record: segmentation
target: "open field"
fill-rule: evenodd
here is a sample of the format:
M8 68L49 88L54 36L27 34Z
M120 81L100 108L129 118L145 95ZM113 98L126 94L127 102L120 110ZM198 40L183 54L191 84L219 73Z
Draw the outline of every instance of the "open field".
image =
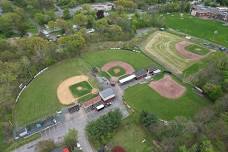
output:
M175 99L170 99L163 97L158 93L148 86L148 84L138 84L138 85L128 88L125 93L124 98L127 103L133 108L137 111L141 111L143 110L154 113L156 115L162 119L172 119L177 116L184 116L188 117L188 118L192 116L203 107L209 104L209 102L205 98L198 95L194 92L190 86L185 85L186 89L185 94L179 98Z
M181 15L176 13L174 14L164 15L165 22L167 27L171 28L184 33L194 36L211 41L222 45L228 47L228 27L223 25L224 23L216 21L210 20L205 20L186 14L183 15L183 17L179 16Z
M59 63L52 66L46 71L34 80L22 94L16 106L14 114L16 125L24 125L32 122L45 116L45 117L61 109L62 105L58 101L56 93L57 88L62 81L70 77L83 74L89 76L90 69L95 66L99 67L101 68L104 64L114 60L122 61L130 64L136 69L144 68L153 65L157 65L150 59L143 54L135 53L127 51L123 51L108 51L92 52L83 54L81 58L76 58L64 61ZM90 81L95 88L96 84L92 78Z
M187 59L180 55L176 50L176 44L181 41L182 41L182 38L172 34L164 32L155 32L149 37L144 49L146 54L148 54L150 57L155 59L160 63L166 67L173 72L177 74L182 74L183 71L192 64L195 62L192 60Z
M114 136L111 141L110 144L114 146L121 146L128 152L150 152L152 151L152 147L151 144L147 138L148 137L146 133L144 131L133 119L134 115L131 115L131 116L124 120ZM141 142L145 139L146 139L146 142L144 143Z
M200 55L205 55L209 53L210 51L206 48L202 47L198 45L193 44L188 46L187 45L186 50L187 50L193 53Z

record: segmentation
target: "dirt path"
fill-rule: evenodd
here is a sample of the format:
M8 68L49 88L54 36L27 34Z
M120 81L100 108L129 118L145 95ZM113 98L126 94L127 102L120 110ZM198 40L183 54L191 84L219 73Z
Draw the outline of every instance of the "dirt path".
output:
M71 85L84 81L88 81L89 79L88 77L84 75L79 75L81 76L76 76L69 78L65 80L58 86L57 91L57 96L59 100L60 103L64 105L68 105L71 104L76 101L77 98L74 97L71 92L69 88Z
M186 47L192 44L193 43L191 43L187 41L182 41L177 43L176 44L176 50L178 53L179 54L184 57L188 59L195 60L199 60L203 57L202 56L191 52L187 50L186 51Z

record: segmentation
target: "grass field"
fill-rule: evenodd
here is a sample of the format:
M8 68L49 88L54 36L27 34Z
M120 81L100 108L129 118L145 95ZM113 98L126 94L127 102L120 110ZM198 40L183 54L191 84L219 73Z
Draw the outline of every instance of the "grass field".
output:
M89 93L92 91L92 87L87 81L83 81L83 82L78 83L71 86L70 85L70 89L72 93L75 97L80 97Z
M148 138L148 136L144 131L135 121L134 115L132 115L123 121L120 127L116 132L110 143L111 145L116 146L121 146L128 152L150 152L152 151L152 147L151 144L147 138ZM146 142L144 143L141 142L145 139L146 139Z
M152 58L156 59L159 63L163 65L173 72L177 74L182 74L182 72L192 64L194 63L194 62L183 57L178 54L176 50L176 43L182 41L182 38L179 37L175 35L165 32L155 32L149 37L144 49L146 54L147 54Z
M125 92L124 98L127 103L137 111L140 111L144 110L150 112L152 112L160 118L169 120L174 118L176 116L185 116L189 118L203 107L209 104L209 103L205 98L198 95L188 86L186 86L186 90L185 94L181 97L175 100L171 99L165 98L161 96L146 84L140 84L135 86L128 88Z
M224 23L216 21L209 20L205 20L185 14L184 14L182 18L179 14L171 14L167 15L164 15L166 26L181 32L194 36L211 41L222 45L228 47L228 27L223 25Z
M125 74L125 70L121 67L117 66L115 67L114 67L109 70L108 69L108 73L112 76L117 77L119 77Z
M76 58L64 61L59 63L52 66L46 71L34 80L26 89L22 94L16 106L14 114L15 122L19 126L27 124L32 122L45 116L45 117L54 113L62 107L58 101L56 93L57 88L60 83L64 80L70 77L77 75L86 74L88 75L93 66L102 67L106 63L113 60L118 60L126 62L132 65L136 69L138 69L153 65L157 65L151 59L142 54L127 51L123 51L108 51L92 52L83 54L81 58ZM91 78L91 84L96 87L96 82L92 82Z
M188 46L187 45L186 50L187 50L193 53L200 55L205 55L209 53L210 51L206 48L202 47L198 45L193 44Z

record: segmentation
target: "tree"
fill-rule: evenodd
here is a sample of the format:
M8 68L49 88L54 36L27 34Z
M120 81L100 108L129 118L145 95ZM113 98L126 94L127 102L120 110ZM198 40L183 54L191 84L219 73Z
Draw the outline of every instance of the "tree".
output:
M45 141L41 141L37 144L38 152L50 152L51 151L56 147L53 141L51 140L43 140Z
M66 19L70 19L71 17L69 10L70 9L64 9L63 14L63 18Z
M147 128L151 126L153 124L157 123L158 121L158 119L154 114L143 111L140 113L140 121L143 125L143 126Z
M210 83L206 83L203 87L204 92L208 95L208 97L214 101L219 98L222 94L222 91L221 86L214 84Z
M74 129L69 129L68 132L64 137L64 144L71 150L73 150L76 144L78 136L77 138L77 131Z
M62 37L58 40L59 45L60 45L64 52L69 53L77 53L75 54L80 55L81 51L80 49L84 46L86 41L85 40L81 32L78 32L73 35L66 36Z
M94 142L98 143L103 144L107 143L110 138L112 137L114 130L118 128L120 124L122 116L121 112L119 110L115 110L115 111L110 112L107 114L103 116L95 121L91 122L87 125L86 130L90 139Z

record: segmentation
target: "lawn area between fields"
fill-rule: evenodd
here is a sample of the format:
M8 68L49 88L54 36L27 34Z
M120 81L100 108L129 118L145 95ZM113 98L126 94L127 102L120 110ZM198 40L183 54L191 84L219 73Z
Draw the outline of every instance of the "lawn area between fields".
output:
M119 60L131 64L135 69L139 69L152 66L150 65L159 66L149 58L142 54L126 51L118 50L120 51L107 51L91 52L82 54L81 58L76 58L63 61L52 66L38 77L34 80L30 84L21 95L21 96L16 106L14 114L15 122L16 126L22 126L52 114L61 109L62 105L60 104L58 100L56 91L59 84L64 80L70 77L79 75L84 74L90 76L90 81L92 86L96 87L97 85L95 81L89 74L93 67L102 67L106 63L110 61Z
M127 103L137 111L139 112L143 110L154 113L154 114L158 116L159 118L168 120L172 119L177 116L184 116L188 118L192 116L203 107L208 105L209 104L210 104L208 100L198 95L194 92L191 87L186 85L186 90L185 94L181 97L177 99L169 99L161 96L146 84L138 84L138 85L128 88L125 92L124 98Z
M174 13L172 14L168 14L170 15L165 14L164 17L167 28L168 27L181 32L194 36L211 41L222 45L228 47L228 27L223 25L225 23L221 22L212 20L206 20L191 16L192 15L187 14L183 14L183 16L179 15L181 14ZM196 27L194 28L193 29L193 24Z
M146 134L139 124L136 123L137 120L132 120L135 119L135 115L134 114L123 120L123 121L120 127L116 132L116 133L110 142L111 145L114 146L120 146L124 148L127 152L151 152L152 150L151 140L148 139L149 136ZM145 138L146 140L143 144L142 142Z
M187 50L193 53L200 55L205 55L209 53L210 51L206 48L202 47L198 45L193 44L188 46L187 45L186 50Z
M88 83L90 82L84 81L79 83L78 83L71 86L70 85L70 89L72 93L75 97L80 97L89 93L92 91L92 86Z

